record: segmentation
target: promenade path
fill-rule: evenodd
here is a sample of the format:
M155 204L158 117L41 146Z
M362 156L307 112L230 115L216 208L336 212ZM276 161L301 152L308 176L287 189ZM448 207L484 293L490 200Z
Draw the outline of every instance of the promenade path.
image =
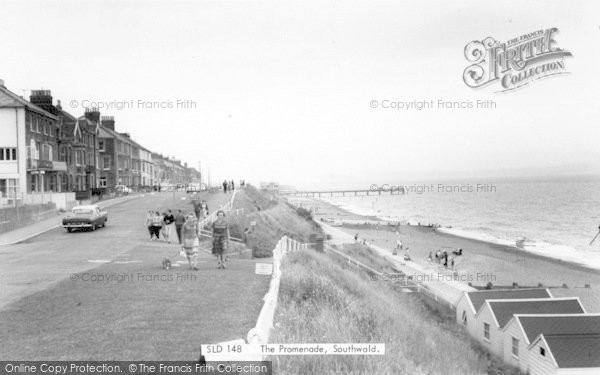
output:
M452 280L452 276L451 272L433 267L424 267L414 262L408 261L404 261L401 256L392 256L392 249L386 249L367 242L365 243L378 254L386 259L398 270L408 276L412 276L418 283L425 287L424 291L433 297L446 303L454 308L465 291L474 291L475 289L460 281ZM355 242L354 237L340 229L322 222L318 222L325 232L332 237L330 243L341 245Z
M199 271L188 270L187 261L178 254L180 247L173 232L173 243L149 241L145 218L148 209L160 210L177 209L191 210L190 196L183 193L156 193L114 202L109 209L109 220L106 227L93 231L67 233L63 228L54 228L61 220L38 225L35 229L19 231L21 238L29 238L14 244L0 246L0 330L3 338L0 342L0 351L4 357L25 360L91 360L96 359L131 360L198 360L200 344L209 344L244 337L255 324L263 303L262 298L268 289L269 277L254 274L255 260L229 259L227 270L219 270L213 256L201 251L199 255ZM212 212L229 201L232 195L220 193L202 193L199 199L206 199ZM161 267L165 255L171 257L174 267L167 271ZM12 233L10 237L3 236L3 242L13 242L20 238ZM29 236L45 229L50 229L36 236Z

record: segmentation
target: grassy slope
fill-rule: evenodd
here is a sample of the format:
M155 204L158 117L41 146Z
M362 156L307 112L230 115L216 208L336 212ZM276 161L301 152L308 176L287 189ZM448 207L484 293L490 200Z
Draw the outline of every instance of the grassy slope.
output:
M303 242L308 242L312 233L320 233L320 228L309 218L304 218L299 215L294 207L282 201L270 197L268 193L264 193L257 190L253 186L249 186L243 190L239 191L234 204L235 208L244 208L245 215L233 216L229 217L231 235L239 238L243 237L244 228L251 228L250 223L255 220L256 224L255 231L249 237L248 245L253 248L257 257L271 257L273 249L281 237L285 235Z
M386 356L281 356L274 359L274 368L277 373L293 374L302 373L331 373L410 374L480 374L489 371L489 362L462 330L453 323L452 319L445 319L435 313L415 294L402 293L399 286L386 281L372 281L366 273L352 268L337 256L309 251L291 254L284 261L279 304L276 312L274 333L270 342L302 343L307 342L336 343L361 342L386 343ZM353 244L347 251L371 266L386 272L393 272L366 249Z

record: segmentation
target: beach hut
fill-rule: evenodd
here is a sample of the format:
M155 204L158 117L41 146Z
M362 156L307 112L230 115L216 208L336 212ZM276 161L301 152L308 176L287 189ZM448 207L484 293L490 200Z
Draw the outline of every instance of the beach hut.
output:
M595 375L600 374L600 334L584 334L562 335L563 334L552 335L540 334L534 341L529 349L529 375Z
M545 315L515 314L511 320L507 323L503 330L504 342L503 354L504 358L504 362L520 368L523 373L530 371L529 360L530 353L529 348L540 334L549 335L567 335L600 334L600 314L551 314ZM550 356L545 359L549 360Z
M521 299L544 298L552 298L550 291L542 288L534 288L530 289L502 289L480 290L468 292L464 292L462 296L457 303L456 308L456 318L458 323L464 326L472 337L476 337L476 330L475 317L480 308L484 305L485 301L489 299Z
M503 333L503 329L510 320L516 314L582 314L586 312L584 308L577 297L571 297L567 298L529 299L499 300L487 300L477 313L475 318L476 322L476 339L491 352L501 358L503 358L504 339Z

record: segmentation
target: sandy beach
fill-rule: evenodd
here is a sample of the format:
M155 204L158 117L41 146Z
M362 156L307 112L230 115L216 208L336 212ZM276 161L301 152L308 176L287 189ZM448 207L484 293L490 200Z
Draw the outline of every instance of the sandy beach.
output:
M600 312L600 272L580 265L516 250L516 248L456 236L440 232L431 227L406 225L392 226L386 224L376 225L370 222L377 219L355 214L318 199L305 199L301 205L314 208L314 220L330 219L353 223L344 225L338 228L352 235L358 234L360 240L364 239L378 246L389 250L391 254L398 238L402 243L404 248L408 247L411 260L433 271L444 270L443 265L438 265L435 260L436 250L448 251L449 257L453 257L452 250L462 248L464 255L455 257L454 269L461 281L477 286L485 286L489 281L495 286L511 286L515 283L522 287L536 287L540 284L551 288L551 292L555 297L578 296L589 312ZM433 263L428 262L428 256L431 251L433 256ZM399 258L405 254L404 250L398 253Z

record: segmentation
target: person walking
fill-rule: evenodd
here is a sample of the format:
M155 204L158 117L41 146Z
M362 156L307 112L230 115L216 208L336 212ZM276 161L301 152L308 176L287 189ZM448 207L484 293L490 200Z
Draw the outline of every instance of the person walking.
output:
M155 235L157 239L160 239L160 234L162 227L163 223L163 219L159 212L157 211L156 210L152 219L152 230L154 237Z
M202 200L200 207L203 218L205 218L209 216L209 209L206 200Z
M183 225L185 224L186 218L181 209L180 208L174 218L175 227L179 243L180 244L182 244L182 233L181 235Z
M223 257L224 253L229 242L229 229L228 224L226 220L224 211L220 210L217 213L217 218L214 223L213 221L212 228L213 246L212 253L217 257L219 269L225 269L225 261Z
M224 180L222 186L223 184L223 192L226 193L227 193L227 186L228 184L226 180Z
M191 270L198 270L197 264L198 252L198 247L196 243L199 233L198 231L197 218L191 213L187 215L186 220L182 228L181 234L182 236L183 246L189 266Z
M171 231L172 225L171 225L174 221L174 217L171 210L170 209L166 212L168 213L163 214L163 220L164 224L163 229L163 235L166 240L170 243L171 241Z
M196 217L199 221L201 218L201 203L198 199L194 199L192 203L193 205L194 212L196 216Z
M151 210L149 210L148 215L147 213L145 224L148 230L150 237L151 242L153 239L153 228L152 223L153 225L154 212Z
M231 180L231 190L234 191L235 189L235 185L234 180Z

